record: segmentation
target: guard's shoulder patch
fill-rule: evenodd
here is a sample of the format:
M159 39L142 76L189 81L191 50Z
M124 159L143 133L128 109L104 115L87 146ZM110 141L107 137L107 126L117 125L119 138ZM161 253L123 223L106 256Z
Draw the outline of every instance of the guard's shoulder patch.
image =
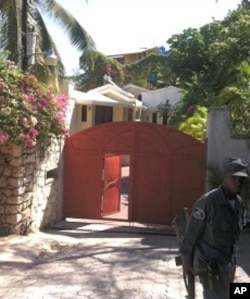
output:
M205 214L204 210L199 207L196 207L193 212L193 216L197 219L200 220L204 220L205 218Z

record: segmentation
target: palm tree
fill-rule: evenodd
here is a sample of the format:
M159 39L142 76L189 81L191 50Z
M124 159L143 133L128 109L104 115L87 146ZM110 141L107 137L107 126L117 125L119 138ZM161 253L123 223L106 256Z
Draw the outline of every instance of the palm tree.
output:
M0 46L2 50L9 50L9 59L13 61L26 71L27 67L27 33L31 32L35 30L37 38L36 47L36 52L42 52L46 50L53 49L56 54L59 58L59 67L61 74L64 74L64 70L59 53L45 23L44 18L45 15L51 18L51 20L60 25L68 35L73 46L84 53L84 52L95 49L95 44L90 36L73 16L55 0L0 0ZM40 69L36 67L35 71L42 73L44 73L45 65L42 60L42 56L37 57L37 65L40 65Z

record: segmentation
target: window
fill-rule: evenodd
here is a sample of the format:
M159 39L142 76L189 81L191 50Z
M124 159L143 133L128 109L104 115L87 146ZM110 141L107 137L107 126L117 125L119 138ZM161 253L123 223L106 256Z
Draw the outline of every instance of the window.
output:
M87 120L87 105L82 105L81 110L81 120L82 122L86 122Z
M163 125L168 125L168 117L165 113L163 116Z
M132 121L133 119L133 109L129 108L128 109L128 121Z
M112 122L113 120L113 107L103 106L98 106L98 104L95 108L95 125L101 124L103 123Z
M157 113L155 112L153 113L152 114L152 121L153 123L157 123Z
M141 111L140 110L136 110L135 117L136 120L140 120L141 116Z

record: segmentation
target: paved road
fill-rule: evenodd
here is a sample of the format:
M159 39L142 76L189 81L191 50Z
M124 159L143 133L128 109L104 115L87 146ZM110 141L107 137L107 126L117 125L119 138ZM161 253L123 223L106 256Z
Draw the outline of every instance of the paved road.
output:
M99 223L91 223L72 229L51 230L46 233L38 233L27 237L23 236L15 236L0 238L0 258L1 262L0 275L0 299L7 299L70 299L160 299L185 299L186 291L182 279L180 267L176 267L174 258L178 253L178 242L175 236L164 234L160 231L137 229L130 227L124 229L107 224ZM197 282L197 299L202 299L200 286ZM245 256L246 248L242 248L241 257Z

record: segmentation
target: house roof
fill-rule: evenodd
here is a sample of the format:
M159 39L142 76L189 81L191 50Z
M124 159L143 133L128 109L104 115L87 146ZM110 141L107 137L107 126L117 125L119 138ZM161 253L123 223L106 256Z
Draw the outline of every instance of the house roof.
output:
M137 48L132 50L132 49L122 52L114 54L108 55L108 57L113 58L121 58L125 55L128 55L140 53L151 51L152 52L160 53L160 51L158 47L149 47L151 48L145 47L141 47L143 48Z
M132 107L136 104L133 102L118 101L104 95L95 90L91 90L86 93L85 93L79 98L76 101L77 104L90 104L106 106L115 106L128 107Z
M123 85L122 89L133 94L133 95L137 97L139 95L143 92L147 92L151 90L132 84L128 84L124 86Z
M75 100L77 104L87 105L89 104L106 106L110 106L131 107L129 108L136 107L145 109L141 101L137 100L134 95L121 89L121 88L114 84L108 84L101 86L86 92L79 91L72 88L70 88L69 93L69 97Z
M135 103L136 99L133 95L123 90L117 86L115 86L109 83L109 84L104 85L96 88L94 89L93 90L102 94L112 99L123 102L131 103Z

